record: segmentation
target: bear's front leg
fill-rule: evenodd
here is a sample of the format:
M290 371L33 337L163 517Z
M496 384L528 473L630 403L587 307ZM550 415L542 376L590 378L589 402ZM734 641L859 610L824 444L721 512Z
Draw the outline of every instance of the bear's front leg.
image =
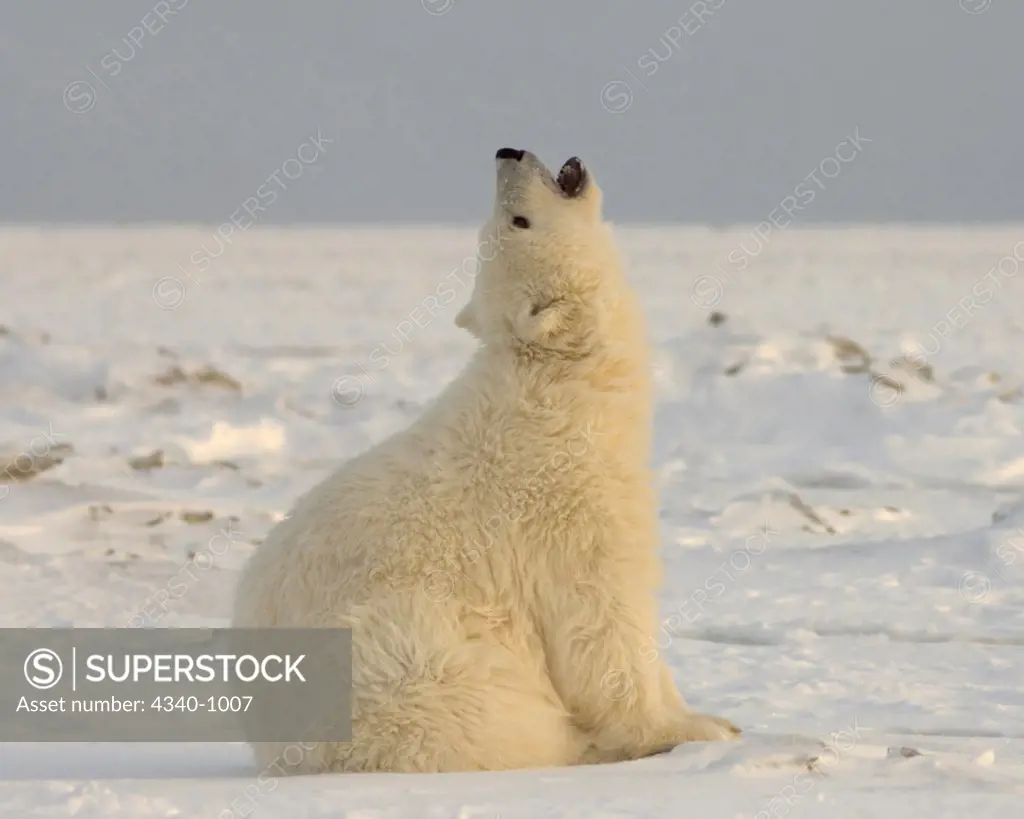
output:
M654 621L654 601L636 604L597 583L578 582L573 590L563 590L550 607L545 628L547 662L554 686L576 721L577 727L589 736L592 747L583 761L609 761L638 758L661 753L685 742L736 739L741 731L725 719L690 711L675 687L669 668L657 657L647 656L641 649L650 645Z

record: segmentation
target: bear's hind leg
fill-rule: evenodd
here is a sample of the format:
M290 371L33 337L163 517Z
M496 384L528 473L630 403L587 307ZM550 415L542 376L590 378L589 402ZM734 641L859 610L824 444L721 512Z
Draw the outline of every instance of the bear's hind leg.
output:
M400 695L392 698L374 697L365 701L357 716L355 741L345 755L344 770L425 772L486 771L575 765L582 762L587 744L547 680L529 672L505 649L477 645L470 651L459 651L460 658L445 658L440 674L404 684Z

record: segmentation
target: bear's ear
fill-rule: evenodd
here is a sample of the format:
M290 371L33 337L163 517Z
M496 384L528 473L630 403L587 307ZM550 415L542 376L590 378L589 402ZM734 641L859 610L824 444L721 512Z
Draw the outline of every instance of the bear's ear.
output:
M467 331L476 338L481 338L481 332L474 313L472 300L469 301L459 312L456 316L454 322L456 326Z
M513 327L515 335L524 342L544 347L561 348L575 334L580 318L580 307L566 298L548 298L537 296L526 305L513 320Z

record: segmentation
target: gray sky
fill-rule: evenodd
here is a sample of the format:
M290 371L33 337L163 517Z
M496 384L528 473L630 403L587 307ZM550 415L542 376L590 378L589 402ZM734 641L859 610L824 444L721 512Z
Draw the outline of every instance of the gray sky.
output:
M295 0L165 0L44 3L0 0L0 151L7 161L0 188L0 221L224 221L247 201L263 203L260 222L480 221L493 196L493 152L501 146L528 148L554 167L576 153L590 166L606 193L607 214L618 222L758 222L788 196L807 204L795 213L801 221L1024 221L1024 63L1020 60L1024 5L1020 0L647 0L386 0ZM811 200L796 191L802 182L816 193Z

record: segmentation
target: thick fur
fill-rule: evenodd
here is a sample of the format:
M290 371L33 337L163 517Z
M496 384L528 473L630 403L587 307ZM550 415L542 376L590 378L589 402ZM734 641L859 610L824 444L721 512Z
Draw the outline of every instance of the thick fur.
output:
M353 742L317 744L293 764L281 762L284 745L255 744L258 761L295 772L352 771L445 772L555 766L633 759L665 751L680 743L734 738L739 732L728 721L688 710L665 664L641 652L658 629L657 501L649 468L652 404L648 357L639 308L623 276L610 228L601 219L601 192L588 173L580 192L569 197L532 153L497 160L498 188L493 216L480 232L479 267L471 299L455 320L482 342L465 370L414 425L349 462L300 500L290 517L274 528L247 567L238 589L234 624L245 627L332 626L353 628ZM512 224L516 216L530 220L528 229Z

